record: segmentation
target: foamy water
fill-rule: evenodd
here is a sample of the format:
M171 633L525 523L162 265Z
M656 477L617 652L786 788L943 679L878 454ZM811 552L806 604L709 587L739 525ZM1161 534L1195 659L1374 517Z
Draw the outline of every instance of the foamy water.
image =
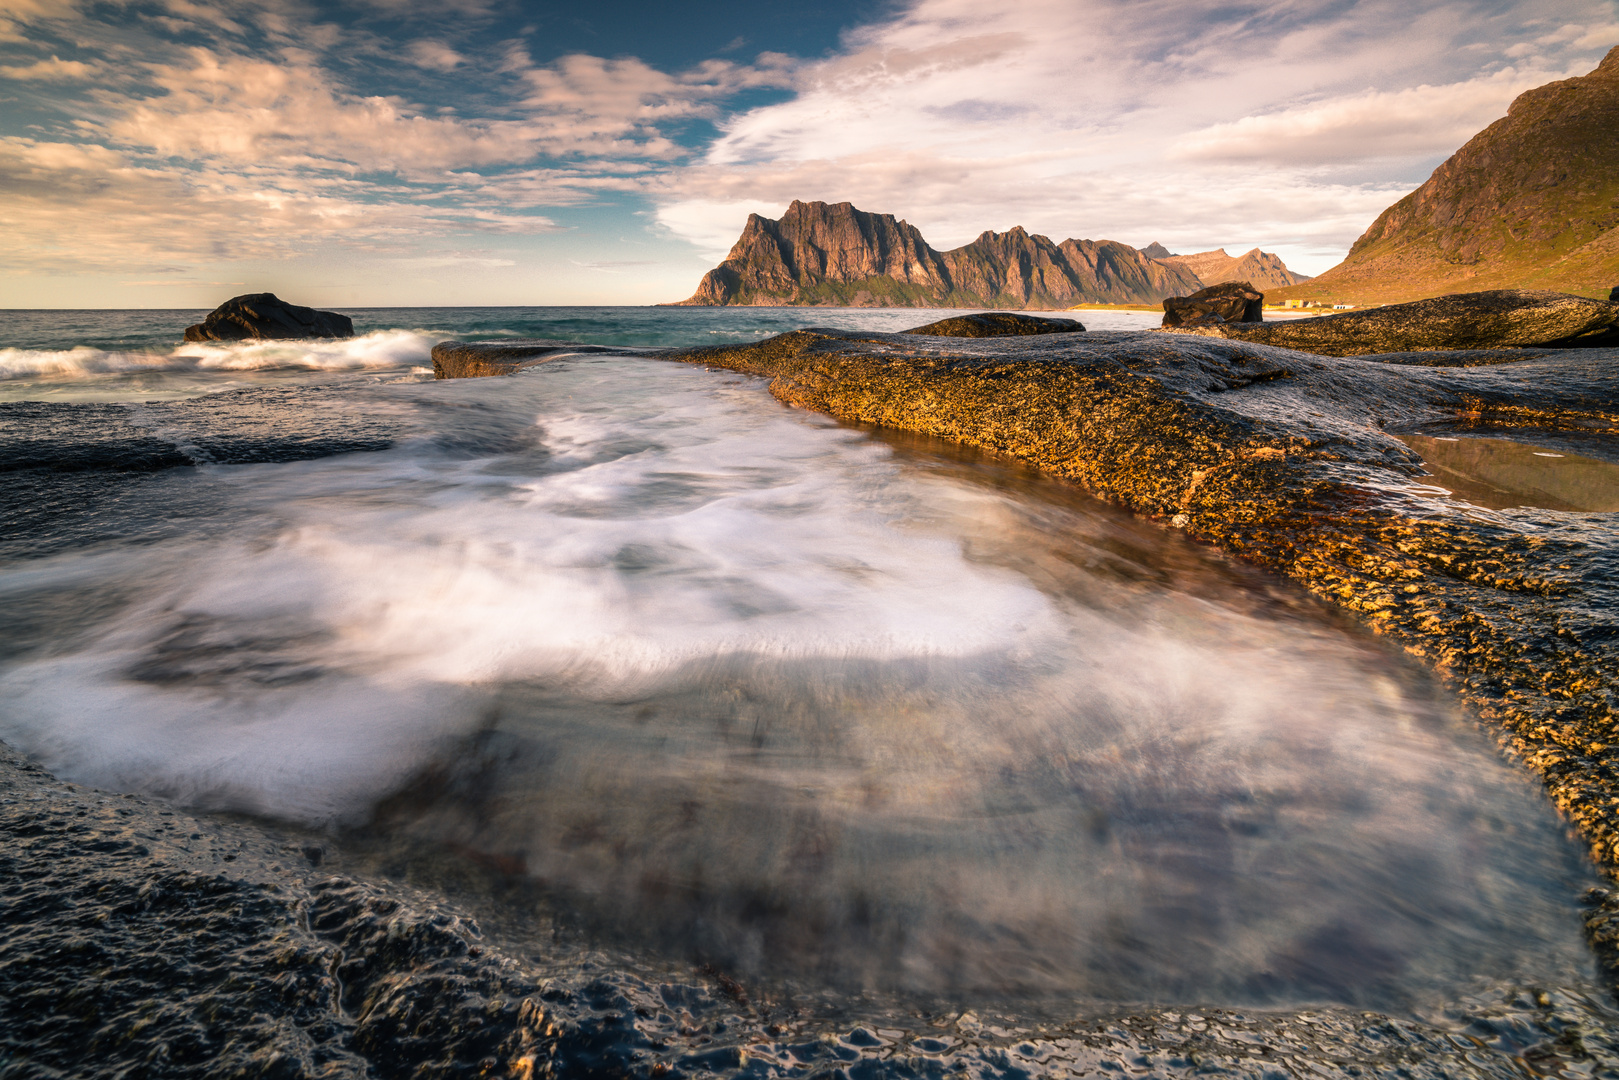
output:
M310 460L167 470L118 505L164 519L163 543L97 542L0 566L0 598L30 629L0 669L0 736L78 781L348 830L384 864L420 857L506 867L606 935L753 973L931 993L1075 994L1107 1000L1411 1002L1451 991L1481 973L1558 979L1590 967L1573 908L1585 871L1546 805L1420 677L1298 602L1265 600L1267 584L1061 488L930 450L907 451L773 401L758 380L650 360L600 357L554 362L511 379L328 386L320 407L399 417L393 448ZM309 402L248 396L254 423ZM166 412L162 437L186 441L186 408ZM222 406L201 398L194 414L219 427Z
M413 377L431 376L431 348L443 335L417 330L385 330L346 339L325 341L269 341L226 343L190 343L169 349L111 350L80 346L67 349L0 348L0 400L38 399L83 401L178 398L255 384L241 375L269 375L295 379L309 373L380 372Z

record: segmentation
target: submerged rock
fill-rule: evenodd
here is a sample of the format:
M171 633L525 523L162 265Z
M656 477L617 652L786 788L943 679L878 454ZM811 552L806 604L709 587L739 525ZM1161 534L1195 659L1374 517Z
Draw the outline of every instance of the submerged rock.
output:
M1610 344L1602 336L1619 324L1619 305L1564 293L1542 291L1496 290L1450 295L1408 303L1314 318L1256 324L1183 325L1182 332L1237 339L1332 356L1351 356L1410 351L1483 349L1530 346L1562 347ZM1166 314L1165 330L1171 326Z
M576 356L582 353L614 353L618 355L645 351L621 346L609 349L601 345L583 345L576 341L564 341L559 338L521 338L502 341L442 341L433 346L433 378L438 379L476 379L491 375L508 375L563 356Z
M191 342L260 339L345 338L355 336L352 321L348 316L287 303L270 292L233 297L211 312L202 323L187 327L184 340Z
M1084 332L1086 327L1074 319L1038 317L1006 312L986 312L950 318L903 331L906 334L957 337L995 337L1061 333Z
M1169 297L1162 302L1165 312L1162 327L1218 325L1229 323L1258 323L1262 321L1263 295L1247 281L1217 284L1184 297Z

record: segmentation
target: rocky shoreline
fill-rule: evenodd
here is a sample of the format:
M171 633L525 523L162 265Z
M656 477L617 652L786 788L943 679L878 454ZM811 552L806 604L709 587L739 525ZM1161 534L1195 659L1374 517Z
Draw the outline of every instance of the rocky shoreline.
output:
M1076 1006L1068 1017L937 1008L811 993L792 999L744 986L720 972L640 961L557 939L549 948L505 942L455 902L346 871L342 841L240 819L194 816L135 798L62 783L0 745L0 867L6 917L0 928L0 1076L201 1078L532 1077L1002 1077L1140 1073L1162 1076L1397 1075L1412 1080L1557 1074L1612 1075L1619 1067L1619 1023L1592 987L1523 986L1482 980L1473 992L1420 1021L1339 1007L1279 1010L1245 1008Z
M1275 1010L1075 1007L1076 1020L994 1016L807 995L798 1001L708 972L601 953L577 943L520 952L453 901L371 879L338 841L244 820L202 817L57 781L7 750L0 753L0 858L7 915L0 946L0 1076L997 1076L1123 1072L1443 1076L1619 1073L1619 1021L1594 987L1528 987L1489 983L1421 1023L1342 1008ZM1619 745L1612 745L1619 529L1612 516L1461 508L1426 485L1421 460L1396 433L1487 426L1542 439L1619 433L1619 350L1468 350L1332 358L1242 341L1155 332L1065 332L992 338L804 330L747 346L662 351L668 359L764 376L779 400L857 422L937 435L1018 459L1289 578L1352 613L1429 664L1477 711L1505 751L1537 773L1610 879L1619 879ZM439 376L503 374L586 350L550 342L435 349ZM1589 897L1588 934L1611 992L1619 965L1619 899L1599 890Z
M1618 608L1619 524L1611 518L1529 509L1494 511L1460 507L1424 485L1422 460L1392 433L1444 425L1619 435L1619 349L1430 351L1336 358L1239 341L1148 331L980 340L806 330L750 346L682 351L673 358L766 376L779 400L851 420L937 435L1018 459L1281 574L1351 612L1431 666L1479 712L1504 748L1539 775L1609 878L1619 878L1619 741L1614 738L1618 698L1607 675L1619 666Z

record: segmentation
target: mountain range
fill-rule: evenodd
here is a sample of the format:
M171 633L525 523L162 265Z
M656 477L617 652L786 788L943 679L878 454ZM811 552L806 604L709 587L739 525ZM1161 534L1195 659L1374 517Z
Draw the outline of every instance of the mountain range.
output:
M1554 82L1525 92L1512 102L1507 115L1480 132L1439 167L1425 183L1384 211L1354 244L1344 261L1311 281L1266 298L1365 303L1399 302L1448 293L1506 288L1551 289L1605 300L1619 280L1619 50L1618 46L1588 75Z
M1255 248L1238 257L1229 256L1223 248L1189 255L1179 255L1168 252L1161 244L1154 242L1141 251L1157 261L1177 264L1189 268L1205 287L1226 282L1246 281L1262 291L1290 286L1310 280L1308 276L1291 272L1279 257Z
M1289 284L1306 279L1288 272L1279 258L1256 250L1234 259L1221 250L1188 256L1174 255L1155 244L1162 257L1116 241L1066 240L1058 243L1017 226L1003 233L986 231L967 245L941 252L931 247L916 227L889 214L868 213L850 204L794 201L779 220L751 213L740 237L724 261L704 276L695 294L682 305L865 306L1062 309L1085 303L1155 304L1170 295L1185 295L1231 277L1218 275L1234 270Z

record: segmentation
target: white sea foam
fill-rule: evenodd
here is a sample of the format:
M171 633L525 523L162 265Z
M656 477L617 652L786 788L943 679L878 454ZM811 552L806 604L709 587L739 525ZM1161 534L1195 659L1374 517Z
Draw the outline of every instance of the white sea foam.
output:
M306 463L223 470L206 478L252 528L277 521L275 539L223 540L155 551L130 551L101 573L142 582L143 602L107 628L94 648L6 675L4 730L69 774L94 782L319 819L357 814L411 768L442 731L474 720L443 707L441 689L509 679L568 679L619 694L703 656L735 651L782 657L959 655L1028 644L1056 631L1050 601L1015 575L966 562L955 538L902 525L915 500L891 490L895 469L885 450L834 426L788 413L751 389L720 396L691 384L689 372L653 364L640 375L674 375L673 395L646 388L633 403L543 407L533 461L444 458L427 437L397 452ZM578 389L599 394L621 375L614 372ZM364 716L389 714L387 739Z
M13 348L0 349L0 379L30 379L92 375L97 374L172 370L178 363L173 356L149 352L108 351L81 346L66 350L36 350Z
M347 339L184 344L168 352L104 350L83 346L65 350L0 349L0 380L65 379L98 375L187 371L253 371L276 370L338 371L429 364L431 347L441 336L413 330L386 330Z

